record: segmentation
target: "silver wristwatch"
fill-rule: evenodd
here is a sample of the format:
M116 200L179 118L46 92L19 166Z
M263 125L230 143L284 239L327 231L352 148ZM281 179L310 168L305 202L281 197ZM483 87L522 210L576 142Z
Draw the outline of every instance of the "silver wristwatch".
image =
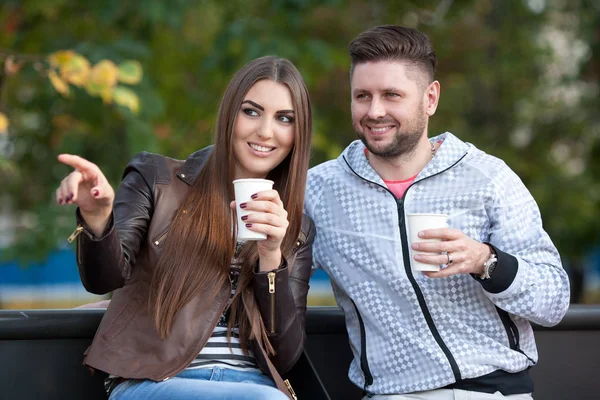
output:
M483 280L490 279L496 267L498 260L493 248L492 249L490 245L491 255L485 263L484 262L483 269L483 273L478 277Z

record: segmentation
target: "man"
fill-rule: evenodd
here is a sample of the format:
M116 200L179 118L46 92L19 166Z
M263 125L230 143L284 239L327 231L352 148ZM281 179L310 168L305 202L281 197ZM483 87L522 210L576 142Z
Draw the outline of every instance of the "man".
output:
M569 306L569 283L556 249L542 226L539 208L524 185L505 163L448 133L428 139L428 120L436 111L440 94L440 83L434 79L436 56L427 35L415 30L397 26L379 26L363 32L350 44L352 123L360 139L350 144L339 158L310 169L305 210L315 221L318 234L314 249L315 266L328 271L338 304L345 312L350 343L354 356L349 372L350 379L370 397L392 399L484 399L493 398L530 399L533 386L528 371L538 357L530 321L549 327L559 322ZM449 228L421 231L422 238L442 241L408 245L406 213L439 213L449 215ZM438 272L412 272L411 259L444 267ZM410 248L430 254L411 256Z

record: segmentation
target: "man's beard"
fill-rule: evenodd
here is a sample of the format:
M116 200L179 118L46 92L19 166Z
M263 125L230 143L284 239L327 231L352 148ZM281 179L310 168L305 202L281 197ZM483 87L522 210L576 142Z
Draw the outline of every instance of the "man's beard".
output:
M391 143L382 148L368 142L363 133L357 130L357 134L370 153L383 158L393 158L410 155L417 147L427 126L427 119L421 106L417 117L409 121L408 125L404 129L403 127L397 128ZM380 125L385 125L386 120L372 120L366 119L360 123L363 127L370 123ZM398 126L395 120L389 123Z

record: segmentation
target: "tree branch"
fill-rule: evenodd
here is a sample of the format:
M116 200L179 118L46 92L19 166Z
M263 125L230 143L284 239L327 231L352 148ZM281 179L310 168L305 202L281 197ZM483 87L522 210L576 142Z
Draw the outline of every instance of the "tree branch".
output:
M5 60L10 57L12 57L16 60L31 61L43 61L46 57L46 55L40 54L28 54L18 53L11 51L7 49L0 48L0 59Z

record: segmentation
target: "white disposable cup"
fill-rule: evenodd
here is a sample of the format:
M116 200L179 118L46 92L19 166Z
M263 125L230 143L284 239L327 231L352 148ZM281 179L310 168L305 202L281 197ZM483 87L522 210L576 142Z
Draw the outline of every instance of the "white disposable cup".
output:
M447 228L447 224L448 216L444 214L429 214L411 213L406 215L409 229L410 240L410 244L418 242L437 242L442 241L439 239L423 239L418 236L419 232L430 229ZM411 264L413 271L440 271L440 265L427 264L415 260L413 255L418 254L431 255L435 253L415 251L411 247Z
M250 214L257 213L247 211L244 209L240 208L240 204L250 201L253 194L263 191L271 190L274 182L266 179L238 179L233 181L236 205L238 229L237 230L237 240L264 240L268 237L266 234L253 231L246 227L246 222L242 221L241 217Z

